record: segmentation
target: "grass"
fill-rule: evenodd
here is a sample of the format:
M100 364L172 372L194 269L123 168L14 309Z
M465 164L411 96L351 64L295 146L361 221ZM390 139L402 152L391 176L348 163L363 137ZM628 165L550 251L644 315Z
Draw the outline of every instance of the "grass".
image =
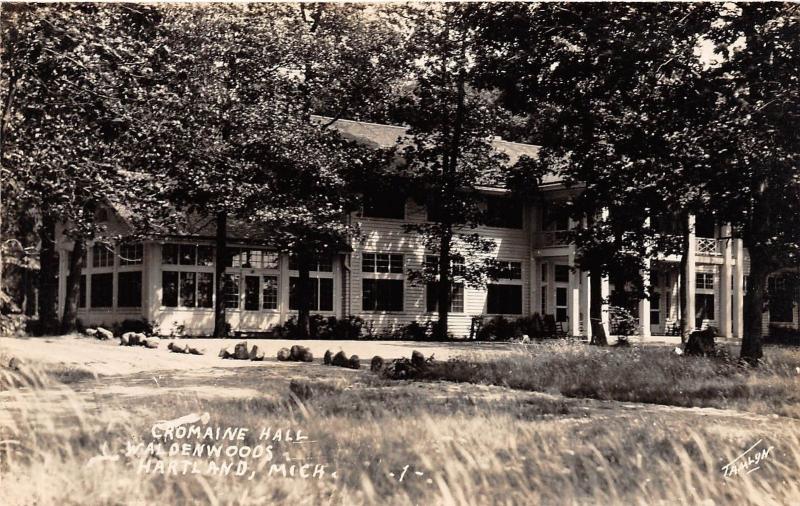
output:
M628 383L630 392L645 373L642 363L663 358L658 350L601 350L545 346L529 353L469 366L481 375L468 377L466 365L449 369L465 382L390 382L368 372L350 373L311 364L293 369L243 368L223 376L161 375L157 387L150 377L104 378L95 384L89 377L65 386L33 367L40 381L2 394L8 409L0 412L0 482L6 504L399 504L742 504L773 505L800 503L800 489L794 477L800 472L800 429L794 420L784 418L766 423L766 417L706 415L642 406L632 409L530 390L558 392L557 386L585 374L604 375L607 384ZM251 428L242 444L258 444L256 435L263 427L301 429L314 444L274 443L274 462L283 461L285 451L297 462L325 463L329 468L323 480L266 477L264 467L253 481L232 476L137 474L138 461L121 453L127 441L149 441L153 422L202 411L211 414L208 426ZM736 371L705 359L686 359L652 370L653 378L680 378L697 373L708 382L716 376L728 381L735 377L789 378L795 354L771 354L771 369L756 372ZM755 473L725 479L720 468L758 440L775 447L769 459ZM255 388L261 395L238 399L207 398L181 389L193 383L211 385L220 390L244 386ZM99 384L150 385L150 394L136 397L103 394ZM120 458L87 465L91 458L102 452ZM316 379L293 379L288 371L305 371ZM473 383L505 383L513 389ZM580 374L568 372L569 365L582 367ZM640 363L631 362L637 352Z
M522 390L558 393L570 397L662 404L686 407L707 407L728 408L767 414L776 414L800 418L800 349L767 347L764 363L758 369L748 369L731 360L712 358L678 356L668 347L599 348L567 343L534 345L528 351L483 361L461 359L435 363L424 375L424 379L498 385Z

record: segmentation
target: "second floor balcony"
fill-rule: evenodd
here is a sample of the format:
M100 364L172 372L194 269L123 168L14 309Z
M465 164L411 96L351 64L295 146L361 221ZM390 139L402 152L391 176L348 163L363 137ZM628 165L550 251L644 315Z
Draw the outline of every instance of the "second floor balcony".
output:
M551 248L567 246L570 244L569 237L568 238L569 231L565 230L558 230L554 231L543 231L537 232L534 236L535 247L540 249L543 248Z

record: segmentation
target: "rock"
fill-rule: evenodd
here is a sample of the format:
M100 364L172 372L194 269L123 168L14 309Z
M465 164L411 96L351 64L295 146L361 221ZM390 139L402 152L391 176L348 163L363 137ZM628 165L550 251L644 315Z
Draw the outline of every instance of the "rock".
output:
M331 363L333 366L344 367L348 367L349 362L348 359L343 351L338 351L333 357Z
M120 338L120 346L130 346L129 335L131 333L124 333Z
M246 340L236 344L234 349L233 358L239 360L248 360L249 358L248 346Z
M286 348L281 348L277 353L277 359L280 361L288 361L290 358L290 350Z
M313 355L310 350L310 349L304 347L301 351L301 355L299 360L303 362L313 362Z
M230 347L225 347L220 349L220 351L218 355L220 358L227 359L231 358L233 355L232 351Z
M349 360L348 363L348 367L354 369L360 369L360 360L358 356L356 355L352 355Z
M168 344L168 349L175 353L180 353L184 354L189 352L188 349L188 345L182 344L177 344L179 343L173 341Z
M373 372L378 372L382 370L384 366L384 359L381 357L376 355L372 358L370 366L370 370Z
M290 352L290 360L295 361L299 361L301 358L303 347L298 345L295 345L291 347Z
M249 353L249 359L252 361L263 361L265 358L265 353L262 351L260 351L257 345L253 345Z
M194 355L203 355L205 354L205 350L201 348L186 346L187 353Z
M87 328L85 331L86 336L95 337L97 333L97 329L92 328Z
M411 357L411 363L414 367L421 368L425 366L425 360L424 356L420 351L414 350Z
M714 328L710 327L703 330L695 331L691 332L685 346L684 351L685 355L698 356L713 356L715 352L715 344L714 340L716 332Z
M109 340L114 338L113 332L110 331L101 327L98 327L97 330L95 337L102 340Z
M326 365L331 365L333 353L329 350L327 350L324 355L323 362Z
M152 349L158 348L159 344L160 344L159 340L155 339L151 339L147 339L146 338L142 344L147 348Z

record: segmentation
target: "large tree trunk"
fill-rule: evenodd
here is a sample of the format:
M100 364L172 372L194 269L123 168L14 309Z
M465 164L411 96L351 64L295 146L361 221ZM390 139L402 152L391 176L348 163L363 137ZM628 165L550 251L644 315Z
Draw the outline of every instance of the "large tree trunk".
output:
M440 237L439 258L438 267L439 281L437 287L438 317L438 323L436 327L436 337L443 340L447 339L448 333L448 324L451 295L450 265L451 261L451 244L452 230L448 225Z
M770 260L761 255L758 249L749 250L751 262L750 272L748 278L748 284L744 299L744 333L740 355L741 359L752 365L756 365L763 355L762 345L763 329L763 313L767 278L770 272Z
M68 334L77 331L77 316L80 294L80 287L81 271L83 267L83 260L86 250L86 246L84 240L76 240L72 251L69 258L69 268L66 282L66 286L63 317L61 323L61 334Z
M228 332L226 319L225 302L225 285L224 280L227 252L227 213L223 211L216 213L215 272L215 276L216 294L214 308L214 325L213 336L217 338L227 337Z
M307 252L302 252L297 255L299 277L298 278L297 290L298 312L297 330L299 338L306 338L310 337L310 312L311 300L310 273L311 261L310 256Z
M57 312L58 280L58 256L55 245L55 238L56 218L46 211L42 216L42 222L39 229L40 243L40 262L38 307L40 326L40 331L44 334L49 334L57 332L59 327Z

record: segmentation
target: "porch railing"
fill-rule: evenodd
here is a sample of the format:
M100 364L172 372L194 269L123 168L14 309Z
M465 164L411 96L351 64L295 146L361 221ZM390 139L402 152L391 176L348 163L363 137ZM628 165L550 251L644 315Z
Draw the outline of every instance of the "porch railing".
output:
M719 240L712 238L696 237L696 253L699 255L717 255L721 254L719 246Z
M570 244L568 236L568 231L543 231L536 234L536 245L540 248L544 248L566 246Z

